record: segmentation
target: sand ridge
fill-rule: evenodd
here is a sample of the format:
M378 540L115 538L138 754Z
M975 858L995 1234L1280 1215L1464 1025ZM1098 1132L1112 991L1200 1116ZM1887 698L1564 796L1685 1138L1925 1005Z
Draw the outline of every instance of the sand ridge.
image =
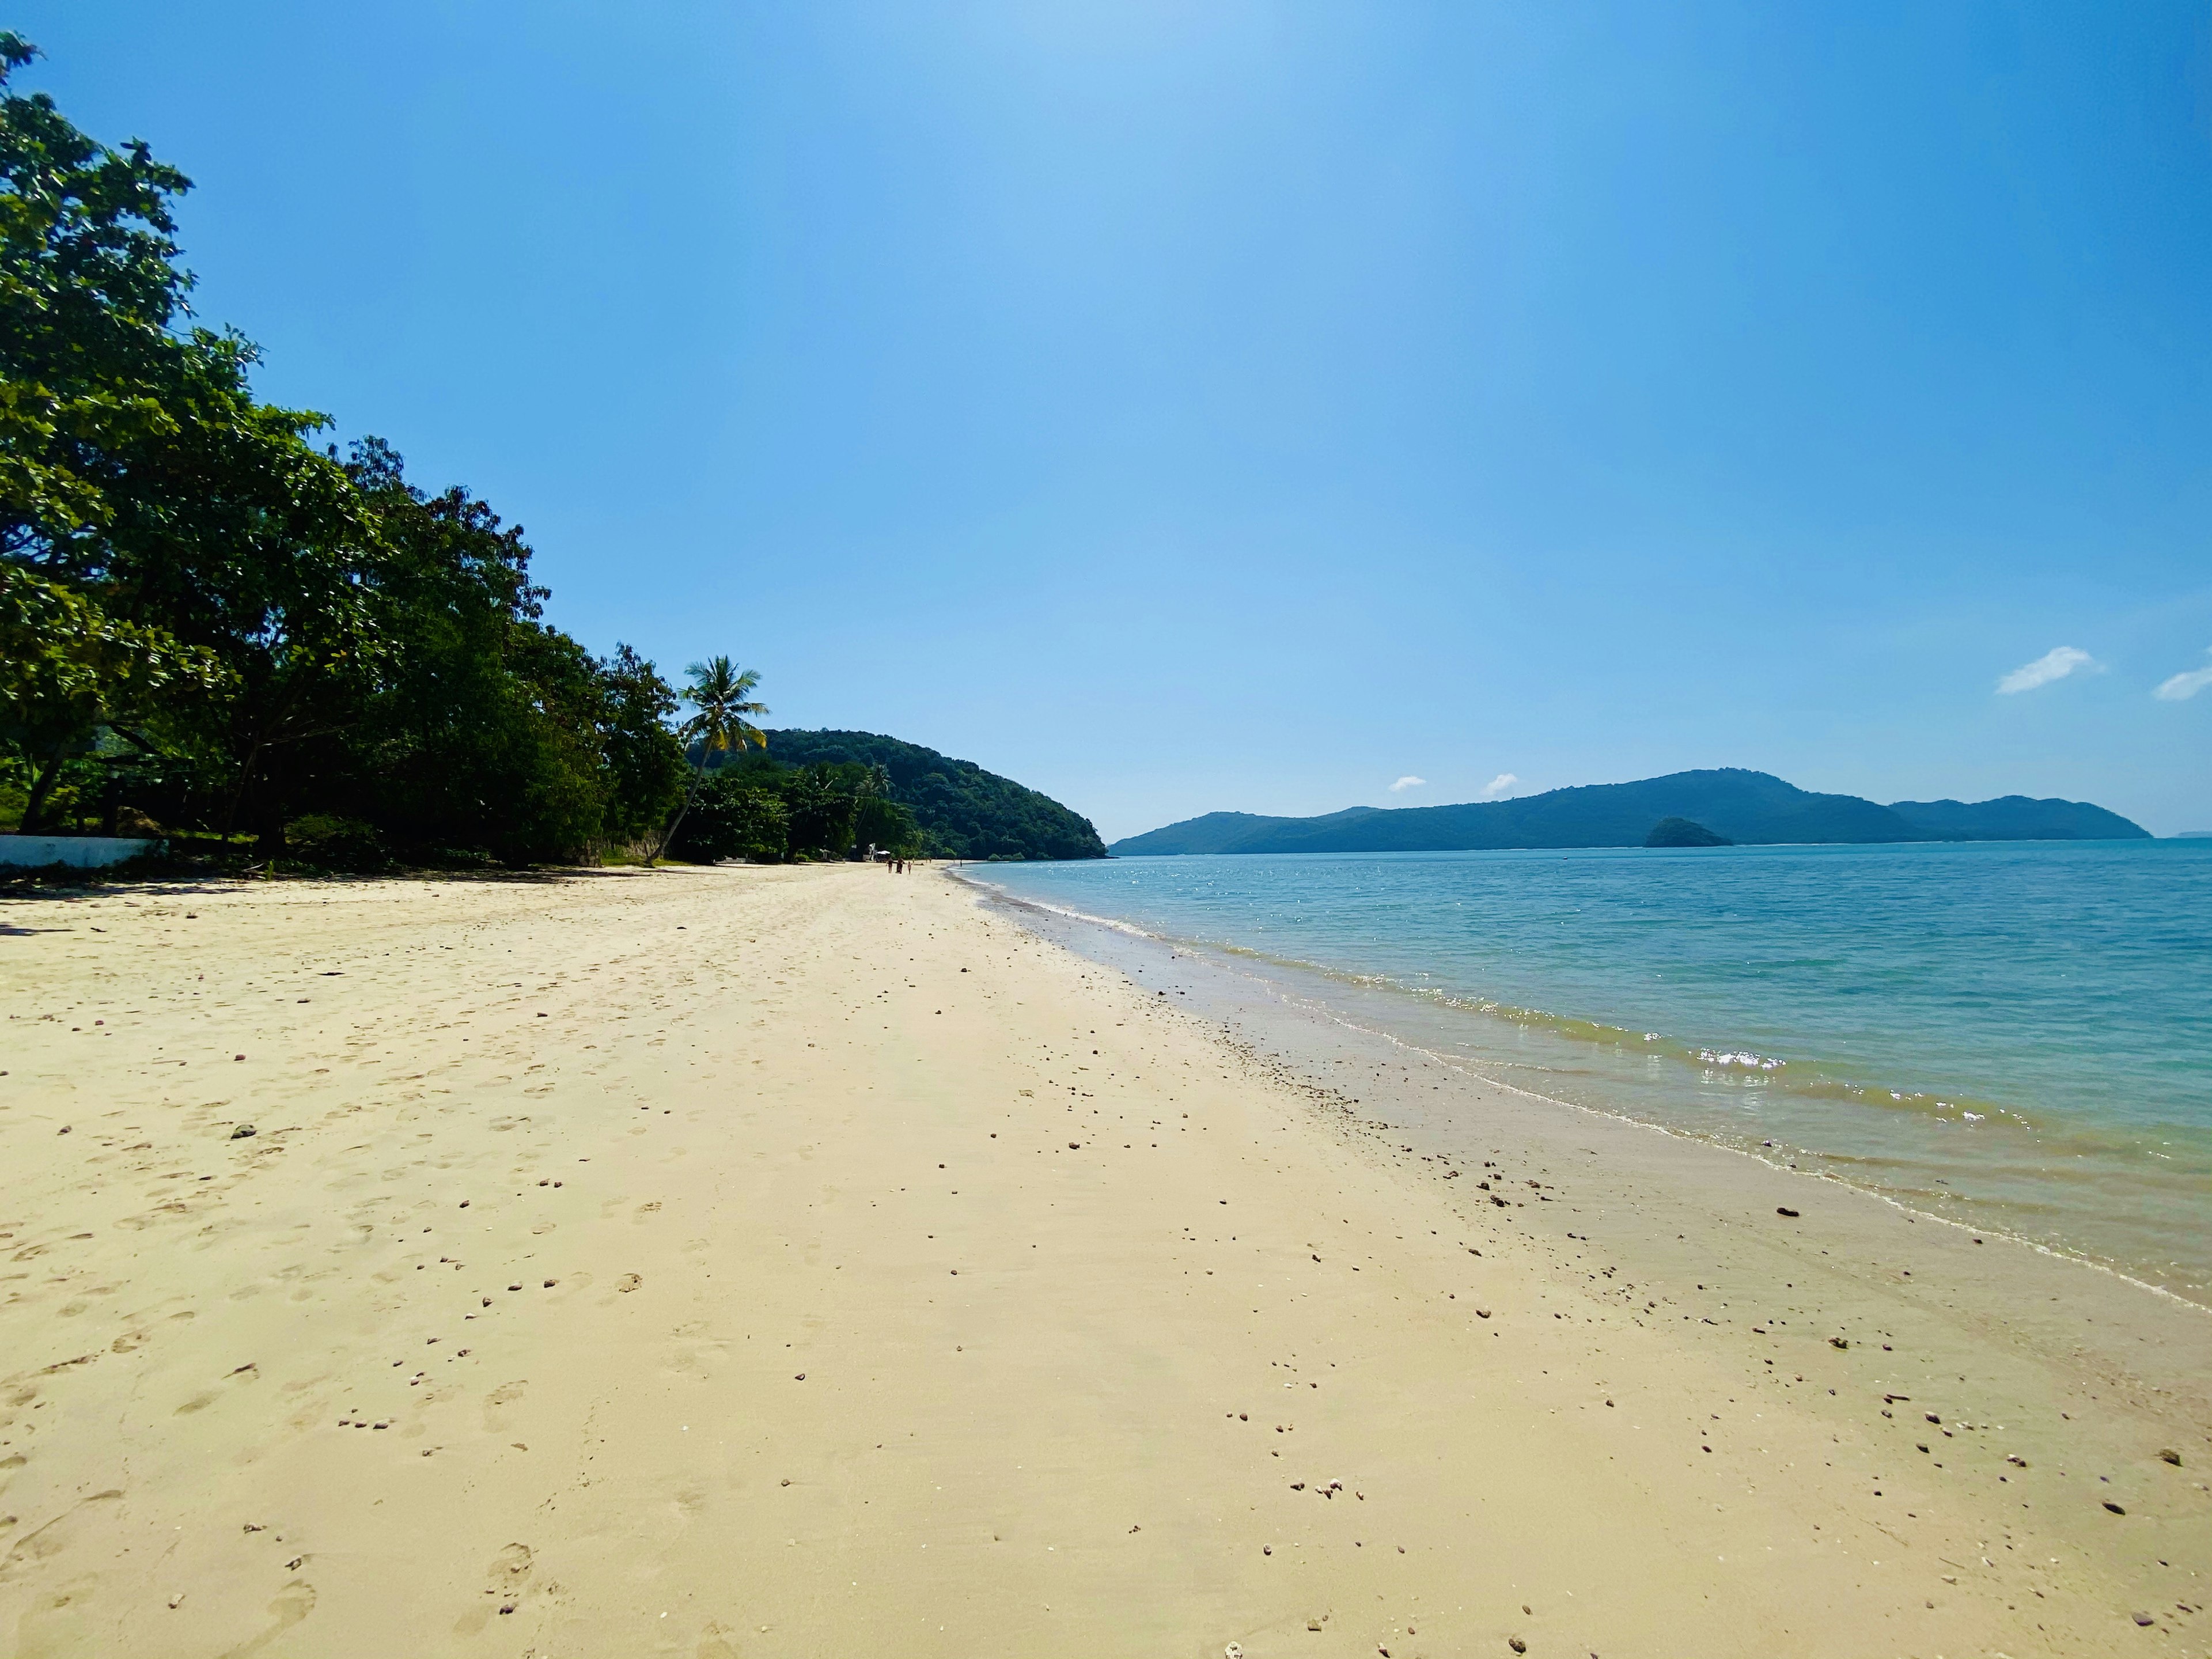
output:
M1325 1090L1298 1086L1146 988L1024 932L944 878L847 866L128 890L10 905L0 1071L0 1653L1281 1653L2072 1652L2125 1640L2191 1651L2169 1607L2138 1630L2118 1569L1907 1465L1874 1492L1850 1425L1802 1408L1676 1332L1622 1316L1613 1285L1484 1222L1477 1182L1397 1166Z

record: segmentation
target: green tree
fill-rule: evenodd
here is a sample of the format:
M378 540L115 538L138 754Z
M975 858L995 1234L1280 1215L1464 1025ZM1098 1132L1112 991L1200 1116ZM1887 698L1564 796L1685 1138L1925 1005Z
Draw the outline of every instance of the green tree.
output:
M574 639L543 622L545 590L530 580L532 552L522 531L461 488L429 496L406 482L401 456L380 439L356 444L347 470L375 521L385 554L369 592L385 647L378 683L345 749L350 775L319 780L325 799L343 798L349 812L379 823L401 845L484 851L511 863L574 857L605 838L629 839L662 822L675 799L684 764L679 744L665 723L678 702L652 665L627 647L597 662Z
M288 819L314 818L320 843L368 845L353 825L402 850L451 849L517 862L574 857L611 837L635 838L664 822L683 797L684 747L669 726L678 700L651 664L624 646L603 660L545 621L523 532L460 488L428 496L406 482L398 454L371 438L345 461L308 441L325 417L258 403L248 385L256 351L240 336L197 326L187 302L193 279L179 264L172 204L191 183L138 141L112 149L79 132L45 95L15 93L11 80L37 54L20 36L0 32L0 735L35 826L70 779L98 774L161 793L166 821L252 826L264 854L283 853ZM713 743L755 742L748 678L731 669L702 714Z
M712 863L726 858L742 857L765 863L781 862L787 852L788 815L774 774L732 768L721 769L701 784L678 832L670 840L670 852L673 857L696 863Z
M161 631L117 621L80 594L0 561L0 740L21 760L27 780L27 798L19 828L27 834L39 830L47 799L69 760L94 750L101 727L123 730L178 688L204 692L220 684L221 669L209 653L182 647Z
M842 858L854 844L859 799L852 788L852 780L840 778L834 768L817 764L786 775L785 799L789 820L789 844L794 852L804 851Z
M379 550L341 469L305 441L324 417L258 404L246 384L254 349L240 337L185 325L190 276L177 266L170 203L191 182L135 141L118 151L94 143L58 113L49 97L0 96L0 560L82 600L103 617L211 659L214 671L172 681L161 713L174 738L217 756L226 775L226 823L245 812L279 846L284 802L303 747L340 730L374 671L378 646L362 590ZM18 35L0 33L0 88L36 54ZM82 661L96 680L122 672L120 658L95 653ZM95 700L118 703L128 688L111 686Z
M920 854L923 841L914 812L902 804L872 790L856 798L852 835L853 844L869 844L897 856L908 857Z
M771 711L750 696L761 682L757 672L740 669L732 657L721 653L689 666L684 697L697 712L678 729L687 744L697 746L693 776L683 804L661 841L655 858L665 854L704 779L708 756L740 751L748 745L764 749L766 737L750 720Z
M683 745L668 724L680 704L676 692L648 661L627 645L618 644L613 655L599 662L599 674L605 690L605 711L601 722L610 777L608 832L626 839L636 839L665 819L682 798L685 765Z
M740 670L732 658L723 654L689 665L684 699L698 711L682 728L684 736L700 745L702 765L708 753L736 751L748 746L765 749L765 735L750 722L750 717L770 713L766 705L750 699L761 680L756 671Z

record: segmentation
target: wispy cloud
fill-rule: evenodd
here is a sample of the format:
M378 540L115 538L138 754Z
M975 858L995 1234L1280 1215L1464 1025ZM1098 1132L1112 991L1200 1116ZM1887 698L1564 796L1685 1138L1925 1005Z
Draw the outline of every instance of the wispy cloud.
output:
M1497 775L1480 793L1480 799L1492 800L1505 797L1517 788L1521 781L1516 775L1507 772Z
M2006 674L1997 682L1996 689L2000 695L2015 694L2030 690L2072 675L2078 671L2091 671L2100 666L2089 653L2071 646L2058 646L2039 658Z
M1417 775L1407 775L1399 778L1389 787L1393 793L1401 792L1410 788L1425 787L1427 781Z
M2191 698L2199 691L2212 684L2212 663L2204 667L2177 673L2160 684L2153 693L2155 697L2167 701L2183 701ZM2207 657L2212 659L2212 647L2208 647Z

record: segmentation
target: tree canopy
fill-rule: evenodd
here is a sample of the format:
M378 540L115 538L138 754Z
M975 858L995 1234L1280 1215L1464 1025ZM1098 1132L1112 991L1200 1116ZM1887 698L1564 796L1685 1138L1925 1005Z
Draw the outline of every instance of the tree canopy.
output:
M253 830L264 856L283 854L289 820L336 813L367 822L398 848L514 860L568 856L657 829L678 799L683 770L671 688L626 647L603 661L544 621L523 533L459 487L429 495L407 482L397 452L371 438L343 458L310 441L326 417L259 402L251 390L252 343L192 323L172 208L191 182L137 141L115 149L82 134L45 94L20 94L11 82L35 51L13 33L0 34L0 725L26 830L93 800L109 820L126 810L175 828Z
M252 389L252 343L194 320L173 208L192 182L138 141L112 148L79 131L46 96L15 88L33 47L0 32L0 805L26 832L88 824L204 836L222 854L249 840L257 858L364 869L389 861L522 864L667 849L684 858L843 857L861 848L978 858L1099 856L1092 828L1056 803L967 763L867 733L763 733L757 675L724 653L690 665L681 693L628 645L601 659L547 621L525 532L465 487L422 488L385 440L329 444L325 415L263 403Z

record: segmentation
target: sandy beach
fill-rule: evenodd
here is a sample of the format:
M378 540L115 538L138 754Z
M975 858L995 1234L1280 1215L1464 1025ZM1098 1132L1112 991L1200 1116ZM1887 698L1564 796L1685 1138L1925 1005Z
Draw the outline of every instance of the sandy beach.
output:
M848 866L127 889L9 902L0 933L0 1655L1370 1655L2201 1653L2212 1650L2212 1316L2122 1280L1744 1158L1547 1103L1480 1093L1346 1034L1332 1061L1223 1024L1201 994L1064 949L950 877Z

